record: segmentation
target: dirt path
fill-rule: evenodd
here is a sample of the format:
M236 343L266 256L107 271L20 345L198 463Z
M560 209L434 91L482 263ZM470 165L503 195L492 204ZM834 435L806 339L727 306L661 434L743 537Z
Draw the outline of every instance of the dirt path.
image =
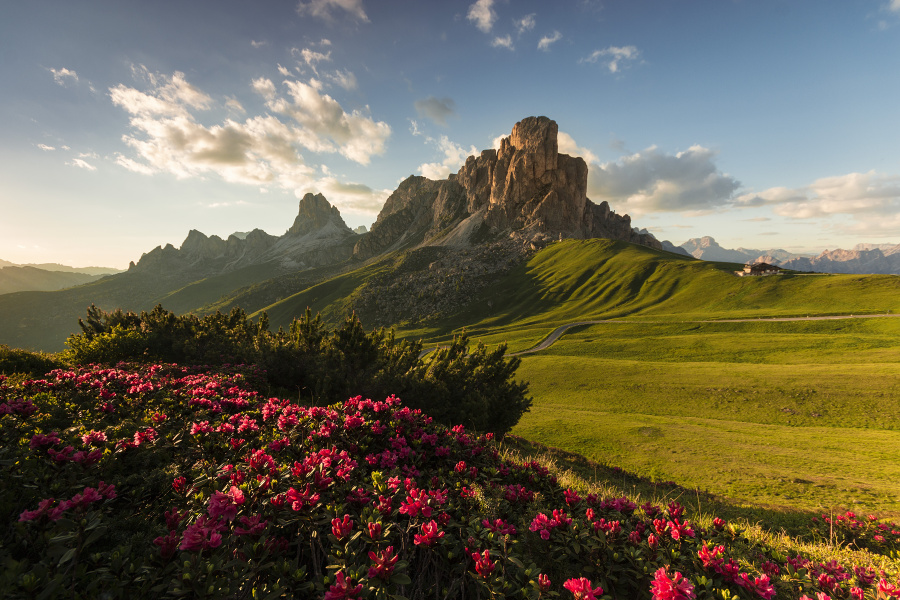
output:
M508 356L517 356L534 353L548 348L570 329L574 327L607 323L657 324L678 323L728 323L751 322L780 322L801 321L834 320L894 317L900 317L900 313L887 313L889 314L812 316L802 317L727 319L694 321L629 321L618 319L595 320L570 323L559 327L553 331L542 341L538 345L526 350L508 354Z
M575 327L608 323L645 324L709 323L771 322L811 321L826 320L835 320L900 317L900 313L888 313L886 314L854 315L837 315L821 316L754 318L706 320L694 321L634 321L618 319L612 319L581 321L567 324L558 327L536 346L526 350L507 354L507 356L519 356L538 352L548 348L570 329ZM424 350L419 354L420 359L439 348L439 347Z

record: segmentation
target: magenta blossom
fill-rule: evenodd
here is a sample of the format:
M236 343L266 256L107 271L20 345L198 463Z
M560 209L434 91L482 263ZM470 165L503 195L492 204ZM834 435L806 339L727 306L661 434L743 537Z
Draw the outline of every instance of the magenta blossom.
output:
M564 588L570 591L573 595L575 600L595 600L597 596L603 594L603 589L599 586L593 589L591 581L584 577L576 579L574 578L567 580L564 584Z
M690 600L696 597L694 591L694 587L689 581L685 579L681 573L676 571L671 579L668 575L667 568L664 567L657 570L650 588L653 600Z

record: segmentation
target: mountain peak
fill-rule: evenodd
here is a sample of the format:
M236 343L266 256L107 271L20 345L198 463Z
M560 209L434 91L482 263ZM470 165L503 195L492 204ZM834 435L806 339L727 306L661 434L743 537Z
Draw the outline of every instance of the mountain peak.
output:
M331 224L337 229L351 231L342 218L337 207L331 205L321 193L317 194L306 193L299 203L298 214L287 234L294 236L302 236L322 229Z

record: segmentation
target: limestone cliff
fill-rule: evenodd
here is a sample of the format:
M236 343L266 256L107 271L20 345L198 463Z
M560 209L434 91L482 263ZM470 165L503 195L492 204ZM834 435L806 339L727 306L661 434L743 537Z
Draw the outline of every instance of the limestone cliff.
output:
M661 245L652 235L633 230L628 215L617 215L606 202L595 204L586 197L588 168L583 158L558 153L558 125L548 117L529 117L514 125L510 136L502 139L499 150L485 150L478 156L470 156L460 170L446 180L436 181L414 176L404 181L388 199L371 231L357 243L354 253L358 258L367 258L386 250L421 245L464 245L517 235L527 240L537 237L587 238L602 237L638 243L660 249Z

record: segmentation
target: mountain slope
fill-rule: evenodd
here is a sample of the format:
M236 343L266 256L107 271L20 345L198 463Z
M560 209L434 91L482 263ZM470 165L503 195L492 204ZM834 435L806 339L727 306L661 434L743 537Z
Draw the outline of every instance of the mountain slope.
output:
M30 266L8 266L0 268L0 294L4 294L22 291L52 291L84 284L99 279L103 275L92 275L83 273L46 270Z
M491 283L453 314L424 323L399 322L405 331L429 338L438 338L462 327L474 333L578 321L587 319L635 317L670 320L775 316L804 316L808 314L897 312L900 308L900 278L889 276L800 275L788 274L775 277L740 278L733 275L739 264L706 262L634 244L602 239L564 241L551 244ZM338 276L265 307L273 326L285 325L308 306L333 322L344 316L375 275L362 269ZM372 325L371 316L362 311L361 317L367 326ZM397 269L396 265L381 264L380 269Z

